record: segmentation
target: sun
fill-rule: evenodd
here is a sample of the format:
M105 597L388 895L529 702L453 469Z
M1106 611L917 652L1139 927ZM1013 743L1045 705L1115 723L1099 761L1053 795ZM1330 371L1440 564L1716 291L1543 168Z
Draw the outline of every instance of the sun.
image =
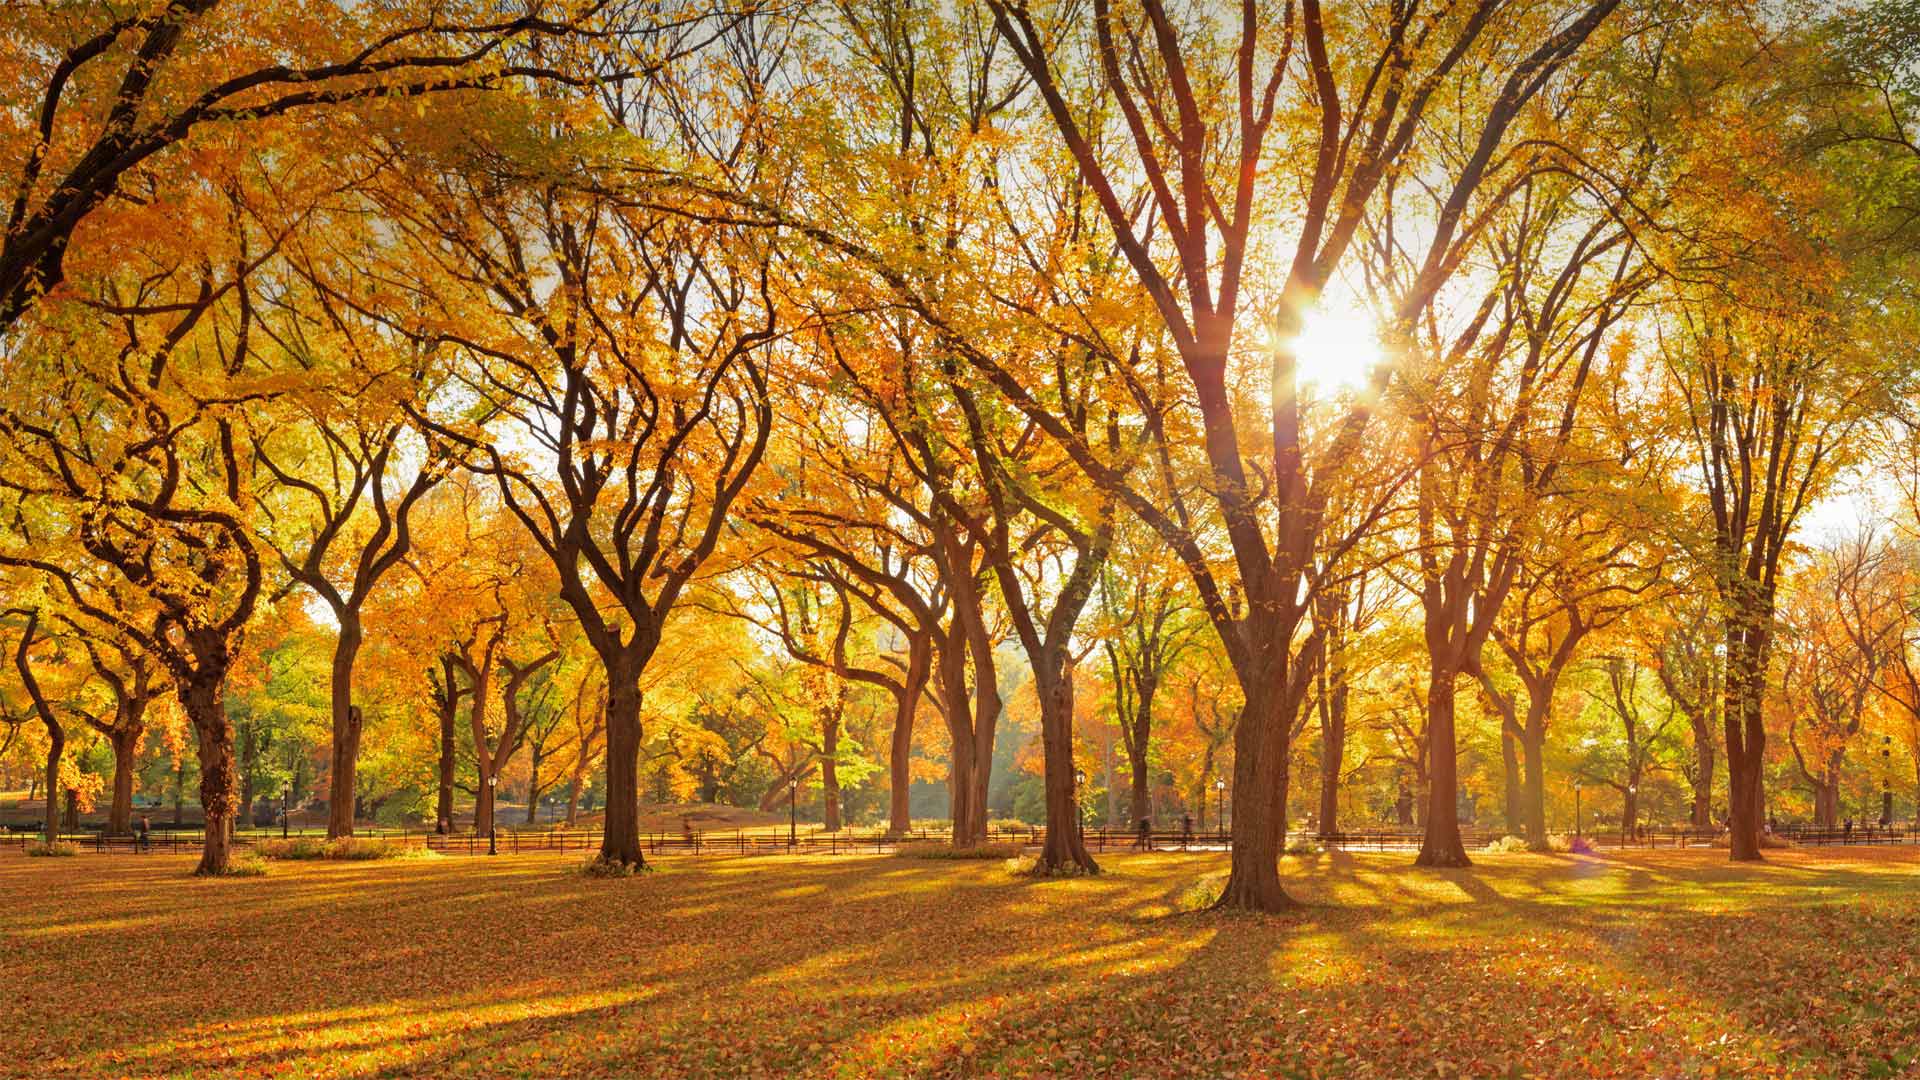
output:
M1377 325L1367 313L1357 308L1323 303L1305 313L1301 330L1293 342L1297 359L1297 379L1302 386L1311 384L1328 393L1363 388L1384 358Z

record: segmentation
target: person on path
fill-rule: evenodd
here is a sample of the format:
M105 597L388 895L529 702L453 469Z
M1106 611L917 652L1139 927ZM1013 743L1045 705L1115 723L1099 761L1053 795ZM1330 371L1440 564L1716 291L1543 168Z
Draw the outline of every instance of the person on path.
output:
M1137 834L1133 849L1138 850L1152 851L1152 824L1149 818L1143 817L1137 821Z

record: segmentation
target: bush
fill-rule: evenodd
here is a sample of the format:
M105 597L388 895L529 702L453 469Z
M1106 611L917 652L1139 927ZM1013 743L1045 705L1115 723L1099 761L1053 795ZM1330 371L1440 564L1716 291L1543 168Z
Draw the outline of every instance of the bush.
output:
M289 860L330 860L353 861L425 857L434 854L424 848L386 840L350 837L331 840L304 838L265 841L256 846L260 856L270 859Z
M1597 851L1589 840L1583 836L1568 837L1564 834L1551 834L1548 838L1547 850L1557 853L1567 853L1583 855L1596 855Z
M1200 877L1185 887L1173 900L1174 913L1190 913L1204 911L1213 907L1224 893L1229 875L1225 872L1217 872Z
M254 855L241 855L231 858L224 876L231 877L266 877L270 868L265 860Z
M1516 835L1506 835L1487 844L1482 850L1487 853L1499 854L1529 851L1529 846L1524 838Z
M1289 837L1284 854L1296 856L1310 856L1322 854L1324 849L1320 843L1311 837L1304 834L1296 834Z
M40 842L28 844L25 849L27 855L41 857L70 857L79 855L79 847L72 842L56 840L50 843L46 842Z
M1018 858L1024 853L1024 844L1006 842L988 843L962 848L943 843L922 841L900 844L895 851L895 857L936 860L1006 860Z
M1053 879L1089 876L1099 871L1088 871L1077 865L1069 865L1057 867L1051 870L1043 870L1038 855L1022 854L1007 859L1004 864L1009 873L1016 877Z
M578 872L585 877L599 879L622 879L632 877L651 870L650 866L625 863L618 860L608 859L597 855L588 859L579 867Z

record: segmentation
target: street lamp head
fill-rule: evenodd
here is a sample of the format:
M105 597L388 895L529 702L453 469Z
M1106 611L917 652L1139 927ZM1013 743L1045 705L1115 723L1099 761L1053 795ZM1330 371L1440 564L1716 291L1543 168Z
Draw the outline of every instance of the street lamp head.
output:
M1215 786L1216 790L1220 791L1224 791L1226 784L1223 778L1219 779L1216 779Z
M498 781L497 776L492 776L488 778L488 786L491 788L497 787Z
M1086 778L1083 770L1076 770L1074 774L1074 778L1076 785L1084 784Z

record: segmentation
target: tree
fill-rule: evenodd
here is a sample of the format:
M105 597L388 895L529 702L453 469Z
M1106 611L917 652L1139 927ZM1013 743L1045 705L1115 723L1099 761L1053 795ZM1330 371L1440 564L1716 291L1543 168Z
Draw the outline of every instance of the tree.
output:
M413 236L419 256L441 267L448 309L461 315L412 332L445 341L464 357L460 383L479 403L485 427L444 416L426 419L436 433L465 449L556 570L560 592L605 670L608 805L601 857L609 862L642 865L638 816L642 679L675 602L721 544L729 511L762 460L770 427L768 346L781 336L773 254L760 237L698 219L695 207L656 209L612 193L489 173L485 145L469 146L461 168L491 177L486 185L468 185L465 172L422 172L385 206ZM649 97L630 103L612 101L607 123L670 140L678 114L669 102ZM753 171L765 164L755 132L746 131L712 165ZM747 50L769 47L751 22L728 32L728 40Z
M1396 7L1381 26L1331 24L1314 0L1276 16L1251 0L1240 4L1237 41L1181 34L1181 19L1156 0L1122 13L1098 1L1090 27L1070 35L1024 6L990 0L997 30L1023 68L1177 351L1197 403L1211 478L1206 486L1233 552L1232 570L1246 609L1233 604L1184 515L1166 513L1043 408L1030 411L1096 480L1156 528L1185 564L1239 677L1247 705L1237 732L1233 866L1220 906L1271 911L1289 904L1277 877L1292 721L1315 663L1295 653L1296 634L1310 606L1301 596L1330 492L1367 426L1369 408L1350 411L1317 472L1305 460L1292 340L1346 252L1382 182L1413 143L1436 92L1461 70L1505 72L1499 87L1470 118L1469 157L1442 184L1441 206L1418 277L1397 301L1393 332L1399 339L1446 277L1466 212L1514 118L1618 5L1600 0L1521 47L1521 19L1495 28L1495 3L1477 3L1459 19ZM1255 221L1267 211L1258 181L1270 166L1266 146L1298 42L1312 83L1296 93L1299 106L1315 119L1302 205L1288 208L1301 224L1285 281L1266 296L1259 317L1270 343L1261 360L1271 389L1262 483L1251 480L1229 378ZM1066 63L1083 43L1094 59L1101 101L1077 107L1065 87L1080 83ZM1128 165L1123 173L1096 127L1109 108L1123 120ZM1355 59L1370 36L1381 43L1377 62L1335 68L1328 42L1352 43ZM998 364L969 353L1015 403L1031 400ZM1153 214L1140 215L1118 178L1143 174ZM1214 109L1194 87L1232 86L1232 109ZM1278 44L1261 51L1262 30L1278 27Z
M82 635L81 646L86 651L93 674L107 686L110 696L110 709L91 709L77 701L72 707L85 723L107 740L113 755L112 794L106 832L109 836L130 835L136 752L146 729L148 705L169 689L150 657L116 636L103 643Z
M126 8L97 4L35 9L18 24L19 35L4 55L14 87L29 88L4 115L10 142L24 149L18 158L8 154L8 216L0 247L0 333L65 279L67 254L77 231L136 172L201 131L238 124L261 125L294 114L358 103L375 108L446 91L500 89L533 77L559 77L560 73L537 65L497 60L509 42L563 36L582 26L603 3L509 18L448 19L437 5L404 3L373 8L326 6L310 9L228 0L167 0Z
M345 309L343 296L370 291L344 271L338 284L324 281L310 256L303 263L316 310L298 313L297 335L312 363L338 365L323 373L307 369L313 384L298 400L296 418L252 418L252 465L288 494L290 504L264 513L263 540L278 557L287 575L324 601L338 626L330 671L331 743L328 838L352 836L356 801L356 773L365 712L354 700L354 665L365 639L363 608L383 577L406 559L412 543L413 506L441 479L446 466L432 442L416 451L422 459L405 466L402 439L411 427L399 402L412 396L424 365L379 355L380 326Z
M1113 555L1101 572L1095 596L1099 621L1092 630L1107 658L1115 717L1127 758L1130 780L1130 821L1151 818L1148 785L1156 703L1176 664L1206 626L1195 618L1179 567L1168 567L1156 539L1120 524Z

